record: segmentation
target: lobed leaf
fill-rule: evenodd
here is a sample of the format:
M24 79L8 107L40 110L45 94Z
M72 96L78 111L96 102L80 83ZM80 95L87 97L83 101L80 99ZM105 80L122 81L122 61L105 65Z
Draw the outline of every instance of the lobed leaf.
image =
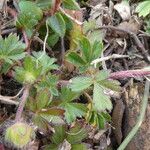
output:
M24 48L25 50L25 44L20 41L19 42L19 37L18 37L14 34L15 35L11 34L6 38L4 40L1 36L0 39L0 60L5 61L7 63L12 64L12 63L25 57Z
M107 109L107 110L111 110L112 108L112 104L110 99L109 96L108 97L105 93L104 95L103 89L101 86L96 83L94 84L93 97L93 106L97 112L98 111L101 112Z
M76 78L72 78L71 81L70 87L72 90L73 91L78 92L86 89L90 87L93 83L93 81L91 77L74 77Z
M61 14L60 13L56 13L56 14L52 16L49 18L48 18L47 22L48 20L48 25L51 27L53 31L57 33L60 37L64 37L65 35L66 29L66 25L64 20Z

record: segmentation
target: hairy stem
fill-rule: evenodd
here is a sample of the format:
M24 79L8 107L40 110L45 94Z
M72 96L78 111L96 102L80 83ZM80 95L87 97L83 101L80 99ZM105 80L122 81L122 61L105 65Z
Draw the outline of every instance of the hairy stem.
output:
M145 114L148 102L149 92L150 87L150 83L147 79L145 86L144 95L141 108L140 114L136 124L125 139L121 144L117 150L124 150L128 144L132 139L135 135L140 127L144 119Z
M29 91L30 87L29 85L26 85L24 89L22 97L21 96L21 101L19 105L17 110L16 115L15 121L17 122L20 121L23 110L27 99L29 95Z
M150 75L150 71L148 70L129 70L125 71L122 71L111 73L109 77L111 79L122 79L131 77L135 78L133 77L140 77L149 76Z

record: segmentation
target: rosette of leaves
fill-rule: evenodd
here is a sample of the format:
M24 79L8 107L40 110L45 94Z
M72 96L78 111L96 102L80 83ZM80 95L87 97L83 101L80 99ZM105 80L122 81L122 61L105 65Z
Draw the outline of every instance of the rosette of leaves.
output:
M8 71L9 67L10 67L17 61L25 57L25 53L24 51L25 47L25 43L24 45L20 40L19 42L19 37L18 37L14 34L15 35L11 34L6 38L4 40L1 36L0 39L0 63L2 66L2 70L0 70L4 73L6 73Z
M23 66L21 67L16 67L15 69L15 73L16 73L15 77L19 82L27 84L32 84L36 82L39 78L46 77L46 75L49 71L53 69L57 69L57 65L54 64L55 60L54 58L50 58L46 53L40 52L35 53L34 51L33 56L28 56L24 59L23 64Z
M68 61L74 65L79 68L79 70L83 72L84 71L85 71L89 68L91 67L91 62L100 56L101 56L102 51L103 47L103 46L102 42L95 41L93 45L90 42L86 37L82 37L79 43L79 47L80 51L79 52L75 51L69 51L67 55L66 56L67 61Z
M82 142L87 136L87 130L84 128L80 126L82 125L76 124L74 127L68 130L66 126L65 125L63 126L55 126L55 132L50 139L51 139L51 144L46 146L45 145L45 150L49 150L49 149L53 150L57 150L63 148L64 144L67 144L71 149L72 150L82 149L83 150L87 150L86 146Z

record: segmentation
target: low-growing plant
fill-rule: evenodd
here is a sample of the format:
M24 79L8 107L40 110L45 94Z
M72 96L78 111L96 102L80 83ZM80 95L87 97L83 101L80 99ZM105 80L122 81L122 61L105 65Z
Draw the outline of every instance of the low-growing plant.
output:
M63 143L65 140L71 144L72 149L79 149L81 146L86 149L84 145L79 143L86 137L87 133L85 129L80 126L76 126L68 130L66 125L71 125L79 119L84 119L85 122L99 128L105 128L105 123L112 121L109 112L112 108L112 103L108 94L108 90L120 91L119 81L109 80L109 71L105 70L100 70L102 64L92 65L92 61L100 57L103 51L103 44L101 40L95 39L91 41L86 36L85 32L79 29L77 34L73 33L77 27L81 27L73 18L65 13L65 9L73 10L75 11L81 9L75 0L57 0L51 1L41 0L31 1L23 0L19 2L19 12L16 21L16 27L26 34L24 37L25 45L19 38L19 36L12 34L4 38L0 37L0 55L1 75L6 74L10 71L14 72L11 77L16 79L16 81L22 84L24 88L16 114L15 123L6 130L5 138L9 141L14 144L15 147L20 148L24 147L31 140L23 141L22 144L18 140L18 134L16 141L12 140L13 131L9 132L16 124L23 125L22 120L26 120L22 117L22 113L26 112L24 115L31 116L31 120L36 127L44 132L49 130L50 123L53 124L57 124L62 125L54 128L55 132L51 138L51 144L45 147L51 147L58 148L57 144ZM73 72L74 76L68 81L66 85L63 85L64 76L63 67L59 66L59 58L54 58L50 57L49 52L45 49L46 42L51 46L53 46L65 37L71 37L67 39L76 45L74 46L70 44L69 49L65 56L65 60L72 64L75 68ZM42 50L32 48L33 37L39 32L39 37L45 42ZM25 126L20 126L15 131L20 132L24 131ZM82 102L81 96L85 96L86 102ZM68 76L64 79L67 80ZM24 125L28 128L28 125Z

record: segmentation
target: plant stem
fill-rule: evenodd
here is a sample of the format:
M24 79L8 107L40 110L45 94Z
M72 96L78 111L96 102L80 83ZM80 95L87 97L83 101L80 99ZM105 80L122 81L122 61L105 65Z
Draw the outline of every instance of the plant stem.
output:
M148 102L149 92L150 87L150 83L147 79L146 81L144 93L144 95L141 108L140 114L136 124L125 139L121 144L117 150L124 150L128 144L132 139L135 135L140 127L144 119L145 114Z
M111 73L109 77L111 79L122 79L131 77L135 78L133 77L140 77L149 76L150 75L150 71L148 70L129 70L125 71L122 71Z
M20 121L23 110L27 99L29 95L29 91L30 87L29 85L26 85L24 89L22 97L21 96L21 101L19 105L17 110L16 115L15 121L17 122Z

